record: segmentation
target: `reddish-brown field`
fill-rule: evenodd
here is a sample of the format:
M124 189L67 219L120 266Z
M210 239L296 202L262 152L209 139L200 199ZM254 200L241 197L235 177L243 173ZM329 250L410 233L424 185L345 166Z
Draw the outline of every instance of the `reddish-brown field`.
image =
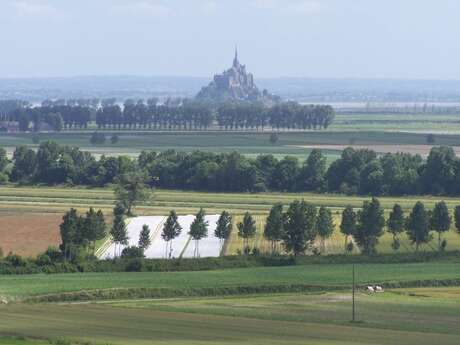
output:
M62 214L18 213L8 213L4 214L0 214L0 246L5 256L10 252L23 256L35 256L44 251L50 246L56 246L60 245L59 226L62 220Z

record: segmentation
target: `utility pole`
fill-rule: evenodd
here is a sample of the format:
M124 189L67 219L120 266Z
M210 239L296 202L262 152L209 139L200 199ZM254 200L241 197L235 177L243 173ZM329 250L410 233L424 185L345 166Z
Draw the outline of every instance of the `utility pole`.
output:
M352 322L355 322L355 285L355 264L353 264L352 267Z

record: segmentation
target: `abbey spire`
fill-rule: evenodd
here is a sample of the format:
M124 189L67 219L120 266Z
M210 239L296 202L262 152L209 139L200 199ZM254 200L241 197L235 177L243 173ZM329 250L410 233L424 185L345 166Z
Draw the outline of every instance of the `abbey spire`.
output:
M240 66L239 65L238 56L238 52L236 44L235 46L235 54L233 62L233 66L236 67Z

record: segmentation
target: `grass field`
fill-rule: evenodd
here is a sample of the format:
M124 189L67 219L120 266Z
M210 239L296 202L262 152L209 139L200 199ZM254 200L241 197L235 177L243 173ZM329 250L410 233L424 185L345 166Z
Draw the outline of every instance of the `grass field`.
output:
M279 267L263 267L223 270L188 272L94 273L39 275L17 275L1 277L0 295L13 299L19 299L31 296L65 293L86 290L122 288L147 288L198 289L210 287L265 286L293 285L298 284L312 285L320 287L327 286L346 286L350 284L352 266L348 264L312 264L306 265ZM440 261L424 263L398 264L364 264L358 266L357 283L364 284L371 282L381 283L388 282L410 282L420 280L433 280L460 279L459 261Z
M344 292L332 292L320 294L270 295L252 296L234 296L222 298L190 299L135 301L122 301L110 303L116 306L159 310L164 311L228 316L228 315L259 319L270 320L334 324L339 325L349 325L350 316L350 306L352 297L349 291ZM395 289L382 294L372 294L358 293L356 315L359 320L365 321L360 326L364 328L374 328L407 331L418 331L460 335L458 324L460 317L460 288L418 288L416 289ZM412 315L417 315L416 320Z
M64 145L77 146L83 150L91 152L97 155L118 155L122 154L136 156L143 150L150 150L163 151L169 149L188 152L199 150L211 152L226 152L237 151L248 156L254 157L260 154L272 154L279 158L289 155L296 156L303 161L312 149L304 147L311 145L348 145L352 143L367 146L388 144L393 145L426 145L426 133L418 133L422 128L429 128L436 132L436 145L447 145L456 146L460 145L460 131L455 130L460 127L459 120L449 117L438 122L434 116L434 123L418 122L416 126L408 125L401 127L401 121L394 117L390 121L393 125L380 126L375 124L382 116L373 115L368 118L364 115L340 115L337 120L336 127L326 131L310 131L302 132L288 131L279 133L279 140L275 145L269 142L270 132L216 132L212 131L196 133L178 132L157 132L123 131L119 132L120 141L116 144L107 143L100 145L91 145L89 141L91 132L48 133L40 134L41 141L52 140ZM5 147L10 155L18 145L27 145L31 147L37 147L32 141L32 133L23 134L0 134L0 146ZM324 151L330 163L340 155L339 150L327 149ZM348 121L354 123L371 122L367 125L348 125ZM380 120L387 123L386 118ZM112 134L107 131L107 137Z
M357 294L357 323L350 323L351 313L351 295L349 291L319 294L240 296L222 298L176 299L132 301L117 301L107 304L40 305L14 304L0 307L1 324L0 333L31 338L63 338L96 343L133 344L176 344L180 345L217 344L223 345L238 344L278 344L337 345L342 344L371 345L429 345L433 344L454 345L460 343L460 332L457 326L460 320L459 289L450 288L438 290L432 288L428 289L395 290L379 295ZM10 343L0 341L1 345ZM23 344L14 341L14 345Z
M350 115L338 114L335 119L330 129L333 130L388 131L405 131L431 133L460 133L460 114L454 115L415 114L360 114Z
M362 196L350 196L334 194L290 193L217 193L171 190L155 190L153 199L147 203L139 206L136 211L140 215L163 215L173 209L182 214L189 212L195 213L201 207L205 208L209 214L226 210L235 214L242 214L247 211L257 214L267 214L273 204L280 202L286 205L294 200L303 199L318 206L324 205L335 210L342 210L347 204L356 207L361 207L364 200L369 200L370 197ZM0 186L0 212L31 212L35 211L53 213L66 211L71 207L86 210L91 206L100 208L106 211L111 211L114 204L114 197L113 190L109 188L81 188L59 187L26 187ZM383 207L388 210L397 202L406 210L410 209L419 200L423 201L428 208L432 208L437 201L444 200L451 209L460 204L460 198L421 196L413 196L409 197L383 197L379 198Z

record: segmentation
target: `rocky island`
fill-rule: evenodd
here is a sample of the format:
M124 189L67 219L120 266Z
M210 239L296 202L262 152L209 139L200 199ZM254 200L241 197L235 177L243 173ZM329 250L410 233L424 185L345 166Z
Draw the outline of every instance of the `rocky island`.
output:
M255 84L253 75L246 70L246 66L241 64L238 59L238 52L235 47L235 54L232 67L220 74L216 74L208 86L203 87L197 95L196 98L198 100L215 102L236 101L245 101L254 102L273 103L278 101L279 97L269 94L267 90L260 91Z

